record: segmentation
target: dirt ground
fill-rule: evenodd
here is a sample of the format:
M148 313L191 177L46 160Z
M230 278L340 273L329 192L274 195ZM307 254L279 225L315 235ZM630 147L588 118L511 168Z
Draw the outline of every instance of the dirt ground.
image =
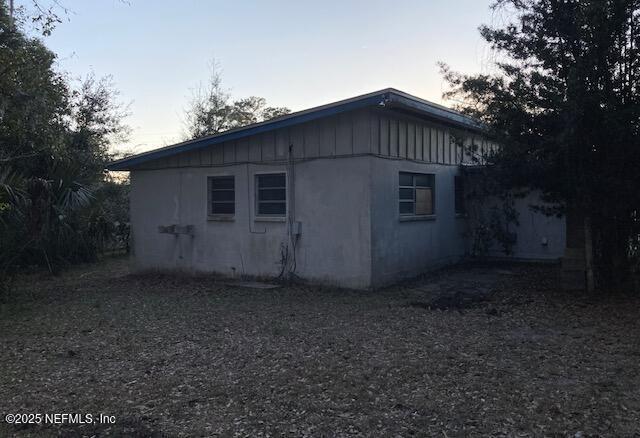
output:
M20 279L0 312L0 436L440 436L571 436L640 436L640 299L631 295L591 296L557 290L556 268L549 266L495 266L467 265L443 270L405 284L372 292L295 285L261 290L229 285L212 277L191 278L162 275L129 275L124 259L77 268L59 277L33 276ZM7 414L39 414L108 414L115 424L32 424L10 425L3 420Z

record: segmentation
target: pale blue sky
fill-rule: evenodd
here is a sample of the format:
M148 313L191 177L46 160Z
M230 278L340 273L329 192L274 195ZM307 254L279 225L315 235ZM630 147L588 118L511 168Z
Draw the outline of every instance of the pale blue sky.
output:
M441 94L446 85L440 76L437 61L447 62L457 71L478 72L486 70L488 52L476 29L479 25L493 20L489 5L493 0L444 0L348 1L326 0L313 2L297 1L154 1L130 0L129 4L116 0L60 0L70 11L69 20L61 24L45 42L59 55L59 67L76 78L92 71L98 76L111 74L124 102L131 102L129 122L133 129L131 144L120 146L140 152L180 140L183 127L183 113L193 89L208 76L210 59L215 58L222 67L223 81L234 97L263 96L273 106L287 106L295 111L387 87L393 87L441 104Z

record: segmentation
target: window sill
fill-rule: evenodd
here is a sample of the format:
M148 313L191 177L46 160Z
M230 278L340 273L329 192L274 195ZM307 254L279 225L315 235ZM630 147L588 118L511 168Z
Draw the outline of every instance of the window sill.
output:
M236 220L235 219L234 215L208 215L207 218L208 221L228 222L232 222Z
M254 219L255 222L286 222L286 217L270 216L256 216Z
M400 216L399 221L402 222L406 222L425 221L435 221L436 217L436 215L420 215L418 216Z
M467 218L467 214L465 213L456 213L455 216L456 218L461 219L465 219Z

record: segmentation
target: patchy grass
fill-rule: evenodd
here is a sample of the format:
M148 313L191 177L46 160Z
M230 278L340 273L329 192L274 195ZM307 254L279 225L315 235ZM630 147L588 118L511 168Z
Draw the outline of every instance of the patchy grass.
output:
M288 286L267 291L232 287L217 279L128 274L124 259L79 268L58 278L32 276L19 280L9 302L0 309L0 413L86 413L114 415L114 425L8 425L0 420L0 436L343 436L576 436L638 436L640 432L640 299L631 296L591 297L556 290L554 268L541 266L467 266L444 270L415 281L373 293L306 286Z

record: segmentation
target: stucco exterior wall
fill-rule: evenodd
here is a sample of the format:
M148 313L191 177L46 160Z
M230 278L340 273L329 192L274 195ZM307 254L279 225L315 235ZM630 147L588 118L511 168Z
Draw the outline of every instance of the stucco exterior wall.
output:
M133 171L131 178L131 216L134 256L138 269L161 268L216 272L228 275L274 276L280 272L281 244L287 241L287 222L256 217L254 177L258 173L285 172L285 165L240 164L223 167L197 168L181 168ZM301 222L302 233L297 246L297 274L310 280L356 288L369 288L371 275L369 174L370 168L368 156L338 159L322 159L298 163L295 167L295 183L288 181L288 197L295 196L296 221ZM209 220L207 208L207 176L235 175L236 216L230 221ZM194 235L159 233L158 227L174 224L194 226ZM295 185L295 194L290 190Z
M456 216L454 209L454 177L458 172L458 167L454 165L431 164L379 158L372 158L372 220L372 285L376 287L392 283L401 279L415 276L427 270L458 261L465 254L464 231L464 219ZM435 216L428 218L408 218L400 216L398 204L399 172L435 174Z
M523 198L516 198L514 205L518 218L518 225L515 229L517 236L510 258L526 260L555 260L563 256L566 243L566 222L565 217L549 216L530 207L545 205L540 201L540 192L532 192ZM500 257L505 257L504 251L494 245L489 252L489 256Z
M161 268L216 272L228 275L274 276L280 272L281 246L288 241L286 222L255 217L255 177L257 173L284 172L294 162L294 172L288 172L287 192L290 210L295 204L295 220L301 224L301 233L296 252L296 275L316 282L358 288L378 287L457 261L469 251L465 219L455 214L454 176L458 174L460 164L473 162L471 157L464 154L460 142L477 144L480 156L496 146L488 141L445 125L417 118L394 110L366 109L341 114L144 163L131 171L131 219L135 262L139 268ZM530 200L519 200L516 206L521 215L514 257L529 259L559 257L564 247L564 219L550 218L529 210ZM399 172L435 174L435 215L425 220L406 220L398 215ZM235 175L235 217L229 221L212 220L208 215L207 176ZM194 226L194 235L159 233L158 226ZM491 255L501 255L498 248L492 248Z

